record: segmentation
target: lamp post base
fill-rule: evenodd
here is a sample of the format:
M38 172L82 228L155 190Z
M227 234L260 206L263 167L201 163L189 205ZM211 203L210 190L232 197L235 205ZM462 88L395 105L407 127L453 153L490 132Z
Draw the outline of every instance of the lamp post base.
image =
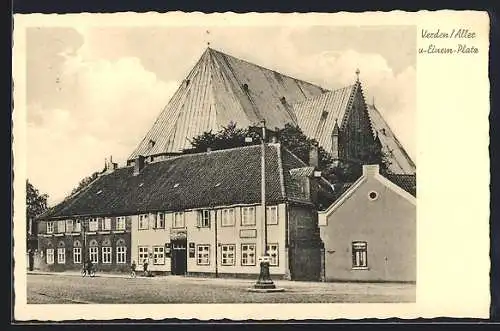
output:
M248 289L251 292L282 292L285 290L282 288L277 288L276 286L270 277L269 266L269 262L261 262L260 265L260 272L259 277L257 281L252 288Z

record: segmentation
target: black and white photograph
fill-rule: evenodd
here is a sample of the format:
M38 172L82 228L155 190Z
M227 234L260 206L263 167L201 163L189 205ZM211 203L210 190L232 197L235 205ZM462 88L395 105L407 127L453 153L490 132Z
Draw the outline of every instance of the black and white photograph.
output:
M417 163L421 154L417 152L417 59L426 33L414 22L355 24L246 24L236 19L207 21L186 19L185 24L105 24L106 19L26 26L23 31L24 67L24 139L26 224L23 268L27 306L106 304L416 304L419 284L417 229Z

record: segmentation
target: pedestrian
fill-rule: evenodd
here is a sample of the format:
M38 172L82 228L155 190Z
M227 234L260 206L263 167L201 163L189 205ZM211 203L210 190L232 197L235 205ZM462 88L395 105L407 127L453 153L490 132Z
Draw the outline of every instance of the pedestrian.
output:
M145 278L146 277L148 276L148 264L147 259L144 259L143 264L143 269Z
M131 276L132 278L136 278L136 264L135 260L134 260L131 265Z

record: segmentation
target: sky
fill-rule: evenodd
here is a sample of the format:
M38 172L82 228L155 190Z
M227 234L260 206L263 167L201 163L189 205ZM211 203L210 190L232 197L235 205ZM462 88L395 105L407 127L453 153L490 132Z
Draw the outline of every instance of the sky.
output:
M77 27L27 28L27 60L26 64L27 86L27 175L31 183L42 192L49 194L49 204L52 205L63 199L84 177L103 169L105 158L111 156L121 167L144 136L182 81L210 43L210 47L290 76L314 83L328 89L336 89L353 83L356 78L355 72L358 67L366 101L370 103L374 102L414 161L415 160L416 70L416 28L412 26L362 27L353 26L345 27L319 26L297 27L234 27L189 26L185 27Z

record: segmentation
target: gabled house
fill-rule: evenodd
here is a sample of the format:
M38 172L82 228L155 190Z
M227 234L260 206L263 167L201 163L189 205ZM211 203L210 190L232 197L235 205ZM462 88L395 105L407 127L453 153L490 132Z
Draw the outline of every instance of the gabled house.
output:
M133 261L140 265L147 260L151 272L164 274L257 277L259 270L258 257L264 254L263 227L261 201L261 145L178 156L146 164L142 155L137 157L133 166L107 170L83 191L47 212L38 219L40 250L45 251L45 268L80 268L85 255L89 256L100 270L126 267ZM267 250L271 258L270 273L275 277L296 279L319 280L321 267L321 242L318 229L317 212L319 201L332 201L333 194L330 184L315 171L315 166L304 163L279 143L266 144L266 165ZM72 230L63 229L64 224L73 224ZM313 160L317 160L317 149L313 149ZM116 233L120 225L122 232Z
M416 282L416 183L414 175L392 175L386 178L380 174L378 165L364 165L363 170L363 175L355 182L345 187L343 192L326 210L319 212L319 224L321 238L324 244L322 278L327 281L377 281L400 282Z

